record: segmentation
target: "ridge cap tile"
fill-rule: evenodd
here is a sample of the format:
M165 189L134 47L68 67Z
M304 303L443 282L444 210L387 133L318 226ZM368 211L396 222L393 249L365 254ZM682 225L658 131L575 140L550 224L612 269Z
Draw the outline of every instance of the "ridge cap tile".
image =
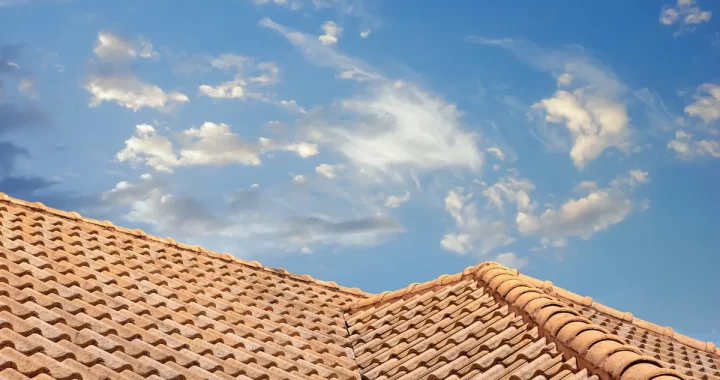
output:
M341 292L361 297L367 297L371 295L356 287L353 288L341 286L333 281L325 281L316 279L309 275L299 275L291 273L284 269L275 269L264 266L257 261L248 261L234 256L228 253L219 253L197 246L192 246L176 242L171 238L164 238L148 234L141 229L132 230L119 226L114 225L112 222L98 220L81 216L78 212L69 212L57 209L47 206L40 202L30 202L12 197L5 193L0 192L0 207L3 202L30 209L36 212L44 212L60 218L70 219L76 222L82 222L102 227L107 230L113 231L134 236L141 239L163 244L182 250L198 253L202 253L208 256L226 261L232 261L244 266L287 277L297 281L309 283L332 290Z
M662 373L677 379L686 379L685 375L667 368L662 362L654 358L643 355L639 349L627 343L619 336L612 334L604 334L596 335L592 341L578 341L579 336L586 335L583 331L563 342L559 339L564 329L571 323L568 317L564 318L566 324L561 326L552 326L562 323L563 314L574 316L579 316L579 312L562 303L560 299L544 292L542 288L552 288L547 282L541 283L540 287L532 284L518 274L495 262L482 263L477 273L481 282L492 292L505 301L518 312L527 317L540 327L550 338L563 346L588 363L592 370L603 378L610 379L620 378L623 373L633 370L634 366L641 364L648 364L666 371ZM502 284L513 279L519 279L531 290L523 294L530 296L534 292L536 297L525 303L520 303L519 298L509 303L498 291ZM655 372L650 373L647 369L640 372L636 370L634 379L641 380L649 380L656 376ZM574 320L576 324L582 323L592 330L600 326L588 320ZM539 303L534 301L542 299Z

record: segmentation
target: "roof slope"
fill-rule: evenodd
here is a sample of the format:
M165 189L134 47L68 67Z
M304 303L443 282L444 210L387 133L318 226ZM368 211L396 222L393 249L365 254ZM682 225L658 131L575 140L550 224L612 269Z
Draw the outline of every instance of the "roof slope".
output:
M584 316L623 338L642 350L644 354L660 360L669 367L689 376L700 379L720 380L720 349L711 342L703 342L677 333L670 327L664 327L637 318L628 312L622 312L599 303L593 301L591 297L583 297L561 288L556 287L549 281L544 282L521 274L520 277L531 284L544 290L546 293L557 297L569 306L577 310Z
M12 198L0 193L0 379L327 379L535 379L674 379L690 377L699 379L720 380L720 351L709 343L703 343L633 317L494 263L482 263L457 274L377 295L250 262L127 229Z
M537 374L547 378L580 378L591 375L604 379L668 379L688 378L720 380L720 351L711 343L704 343L638 319L554 286L549 281L543 282L521 274L496 263L489 262L466 268L462 273L442 276L431 281L359 300L348 308L351 337L360 368L369 379L451 378L455 379L496 378L534 378ZM655 331L666 331L664 337L659 337ZM473 378L478 370L485 373Z
M263 267L256 264L146 236L139 231L132 232L82 219L75 215L49 211L37 203L28 208L6 198L0 205L0 379L26 378L42 374L59 379L359 379L344 323L341 307L366 296L361 292Z
M393 299L370 308L351 310L348 322L355 354L363 375L370 379L498 379L511 375L525 380L540 374L549 379L584 379L589 377L587 371L579 369L574 358L566 360L554 343L541 336L539 330L524 321L522 315L512 312L509 307L494 299L491 293L471 277L452 284L411 293L407 296Z

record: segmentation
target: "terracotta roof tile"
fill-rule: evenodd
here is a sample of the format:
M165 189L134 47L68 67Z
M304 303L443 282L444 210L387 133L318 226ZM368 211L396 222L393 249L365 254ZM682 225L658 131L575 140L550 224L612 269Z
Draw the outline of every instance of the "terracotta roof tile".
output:
M305 379L417 379L675 379L687 377L720 380L720 351L710 343L702 343L618 311L493 263L485 263L432 281L377 295L277 269L147 234L16 199L0 194L0 379Z

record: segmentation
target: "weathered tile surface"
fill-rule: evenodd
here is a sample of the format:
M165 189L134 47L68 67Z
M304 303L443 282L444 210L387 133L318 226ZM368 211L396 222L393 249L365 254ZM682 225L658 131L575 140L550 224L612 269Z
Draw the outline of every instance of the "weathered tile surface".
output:
M0 195L0 379L393 379L580 379L665 380L683 378L720 380L720 350L711 343L701 342L597 303L592 300L493 263L485 263L424 283L376 295L249 262L125 228Z

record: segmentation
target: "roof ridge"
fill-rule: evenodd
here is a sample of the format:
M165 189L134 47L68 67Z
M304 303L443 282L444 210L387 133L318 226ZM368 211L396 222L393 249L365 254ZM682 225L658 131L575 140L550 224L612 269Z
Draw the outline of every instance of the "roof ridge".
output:
M282 268L274 268L263 266L259 261L250 261L238 258L229 253L219 253L208 250L201 246L194 246L178 243L171 238L163 238L146 233L141 229L134 230L115 225L109 221L100 221L95 219L83 217L78 212L68 212L47 206L40 202L30 202L12 197L5 193L0 192L0 204L3 202L27 208L37 212L46 212L58 217L93 224L141 239L149 240L182 250L198 253L202 253L210 257L220 259L226 262L234 262L247 267L268 272L293 279L301 282L314 284L334 291L338 291L357 296L367 297L373 295L363 291L357 287L351 288L342 286L333 281L325 281L314 278L307 274L301 275L293 274Z
M345 310L348 312L374 305L385 301L389 301L426 291L438 286L444 286L456 283L464 280L468 278L474 278L474 273L479 267L486 263L482 263L477 265L467 267L462 272L451 275L447 274L443 274L437 278L421 283L413 283L404 288L393 291L385 291L379 294L371 295L348 306Z
M589 296L582 296L560 287L555 286L551 281L542 281L526 275L519 273L519 277L536 287L541 289L547 294L553 295L581 305L594 308L598 312L629 322L636 326L670 338L678 342L708 353L716 355L720 357L720 347L716 347L713 342L704 342L686 335L675 332L670 326L662 326L636 317L630 312L624 312L612 307L596 302Z
M705 342L676 332L670 327L663 327L648 321L635 317L629 312L624 312L594 301L589 295L584 297L559 287L554 286L551 281L544 281L522 274L517 271L518 276L532 286L541 290L546 294L554 296L595 309L597 311L631 323L636 326L664 336L686 345L704 352L720 356L720 347L716 347L713 342ZM387 291L364 298L346 307L346 311L351 311L374 305L379 303L393 300L422 292L435 287L453 284L469 278L477 279L476 272L482 267L493 264L503 266L497 263L489 261L465 268L462 272L450 275L444 274L435 279L422 283L413 283L406 287L393 291Z
M550 341L556 342L563 353L578 358L578 363L585 367L589 367L599 374L602 379L640 380L687 379L684 375L663 365L661 361L643 354L641 350L631 345L624 339L583 316L576 310L566 305L556 296L548 294L528 281L527 276L521 277L517 269L511 269L494 262L487 262L480 265L475 274L476 278L501 301L536 325Z

